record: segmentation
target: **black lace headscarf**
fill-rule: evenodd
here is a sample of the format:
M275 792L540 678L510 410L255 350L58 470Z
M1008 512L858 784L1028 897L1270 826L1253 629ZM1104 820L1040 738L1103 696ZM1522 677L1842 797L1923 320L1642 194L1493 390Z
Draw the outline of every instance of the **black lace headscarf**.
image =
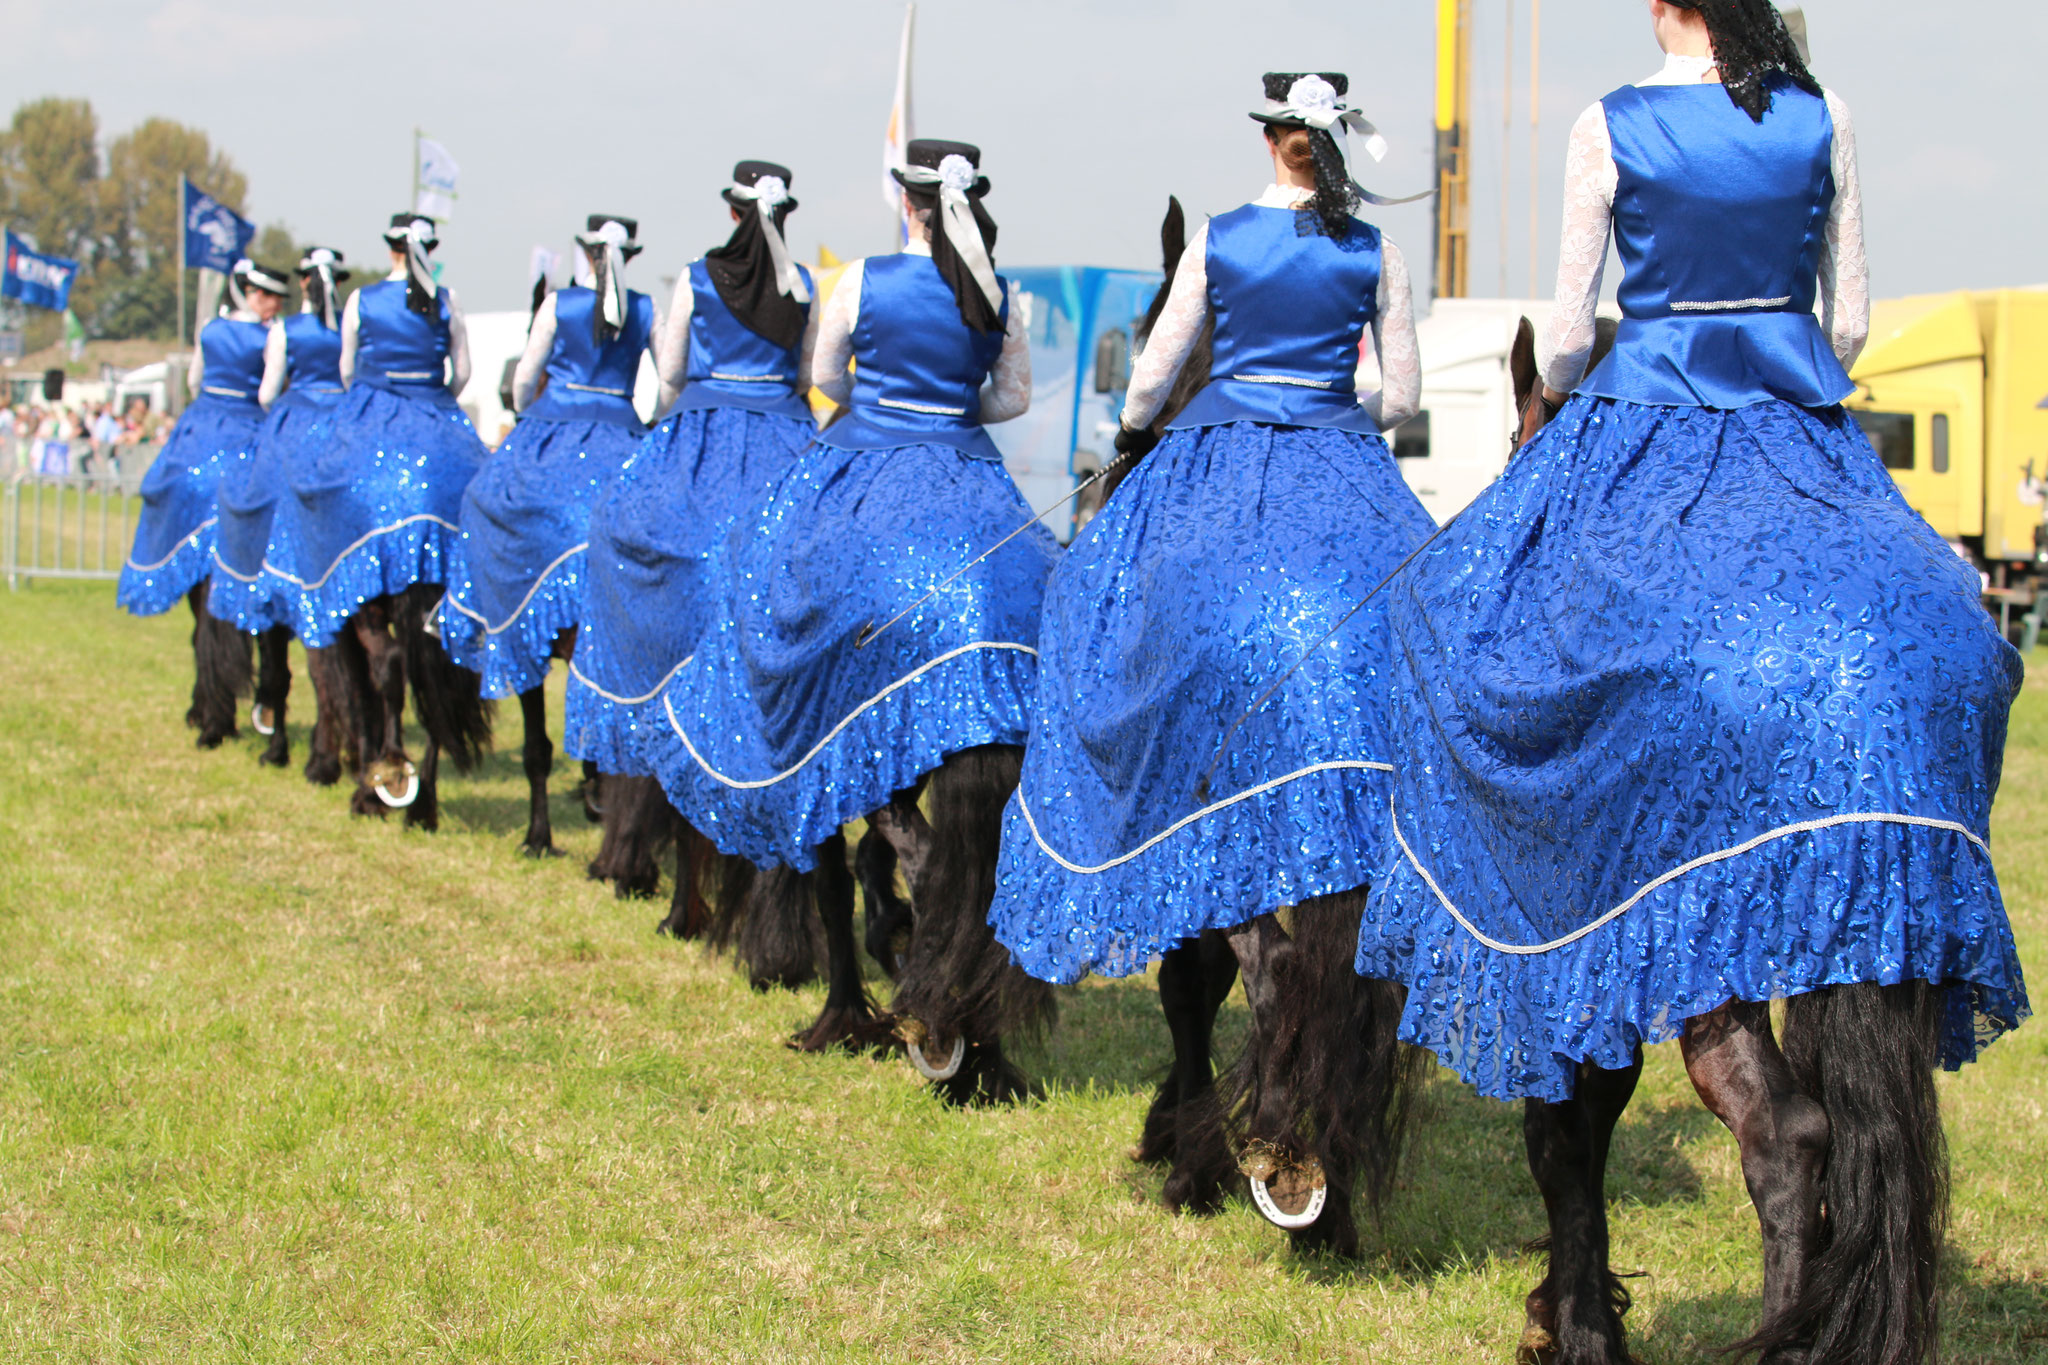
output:
M985 294L939 219L940 191L935 187L901 184L909 206L926 214L933 261L953 292L964 324L980 334L1003 330L1001 313ZM991 187L987 176L979 174L980 148L970 144L933 139L915 139L906 147L906 160L910 166L937 170L949 156L960 156L976 169L972 183L963 191L991 266L998 227L981 202Z
M800 343L811 307L781 291L775 264L756 203L734 197L729 190L720 192L739 215L728 242L704 255L707 273L722 302L742 326L785 350ZM777 178L787 187L793 177L787 167L762 161L743 161L734 168L734 183L753 188L765 177ZM772 216L778 232L798 203L792 196L773 207Z
M1801 57L1781 14L1771 0L1666 0L1674 6L1699 13L1706 25L1719 74L1731 100L1759 123L1771 104L1773 86L1781 80L1817 96L1823 92Z
M1299 120L1273 117L1255 113L1251 116L1267 125L1267 138L1276 145L1287 129L1303 129L1309 136L1316 189L1306 207L1313 212L1326 235L1341 242L1350 232L1349 222L1361 202L1352 186L1350 172L1331 133L1310 127ZM1340 100L1348 93L1348 77L1342 73L1266 73L1263 77L1264 97L1275 103L1285 102L1294 83L1309 74L1317 75L1333 88Z

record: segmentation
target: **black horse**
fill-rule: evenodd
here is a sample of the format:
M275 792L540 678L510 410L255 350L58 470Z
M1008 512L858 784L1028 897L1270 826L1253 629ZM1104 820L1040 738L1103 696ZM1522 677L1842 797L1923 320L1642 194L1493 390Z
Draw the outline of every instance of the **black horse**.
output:
M1767 1005L1734 1002L1688 1021L1679 1042L1688 1074L1703 1103L1734 1135L1762 1234L1764 1266L1761 1327L1729 1352L1758 1354L1766 1365L1914 1365L1933 1358L1937 1344L1937 1273L1948 1219L1948 1164L1933 1074L1944 1004L1943 989L1924 983L1835 985L1787 1000L1781 1047ZM1526 1325L1516 1359L1523 1365L1626 1365L1630 1360L1623 1323L1631 1297L1611 1268L1603 1181L1613 1132L1642 1071L1640 1050L1630 1066L1613 1072L1581 1064L1571 1101L1525 1101L1524 1132L1529 1162L1548 1214L1549 1272L1526 1299ZM1510 358L1524 442L1543 426L1532 324L1523 319ZM1613 345L1615 324L1602 319L1593 361Z
M290 627L277 625L251 635L211 615L206 603L210 584L200 583L187 595L194 617L195 683L186 725L199 731L198 747L215 749L228 738L239 738L238 699L253 694L251 725L267 742L257 759L266 766L288 767L291 755L285 717L292 678L289 661ZM322 666L321 651L308 651L316 705L306 777L315 784L329 785L339 777L341 741L331 669Z

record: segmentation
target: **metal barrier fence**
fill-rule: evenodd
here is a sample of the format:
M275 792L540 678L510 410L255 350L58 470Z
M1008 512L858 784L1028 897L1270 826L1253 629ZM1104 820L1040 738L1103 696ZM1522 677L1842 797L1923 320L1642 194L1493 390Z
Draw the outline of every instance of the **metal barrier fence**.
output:
M39 475L22 472L9 477L0 509L0 568L11 591L27 579L117 580L131 544L141 501L124 478L111 472L70 475Z

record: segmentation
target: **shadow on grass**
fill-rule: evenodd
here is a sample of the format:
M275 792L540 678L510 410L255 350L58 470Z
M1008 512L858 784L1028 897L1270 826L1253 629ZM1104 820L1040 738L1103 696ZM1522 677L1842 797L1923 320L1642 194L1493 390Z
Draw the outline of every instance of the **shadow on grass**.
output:
M1051 1089L1149 1095L1172 1062L1172 1047L1152 974L1116 979L1093 979L1059 992L1059 1023L1045 1038L1021 1040L1016 1049L1018 1062L1028 1074ZM1242 1047L1248 1020L1241 993L1235 991L1218 1014L1213 1051L1220 1074Z

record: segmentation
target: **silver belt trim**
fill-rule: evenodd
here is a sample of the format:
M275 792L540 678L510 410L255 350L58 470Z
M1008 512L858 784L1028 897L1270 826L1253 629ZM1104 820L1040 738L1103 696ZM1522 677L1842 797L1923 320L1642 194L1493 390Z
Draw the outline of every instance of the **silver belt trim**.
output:
M580 384L564 381L562 387L579 392L593 393L622 398L631 398L631 393L626 390L600 386Z
M749 383L780 383L788 381L785 374L751 375L715 372L709 374L708 378L715 381Z
M1246 374L1232 374L1231 380L1254 383L1295 386L1320 390L1329 390L1335 387L1335 381L1320 381L1286 376Z
M1784 307L1792 302L1791 295L1777 298L1753 298L1737 300L1709 301L1674 301L1668 305L1674 313L1685 312L1721 312Z
M244 399L253 396L246 391L241 391L207 385L202 385L202 393Z
M385 371L384 378L392 380L438 380L442 375L432 371L411 371L405 372Z
M908 401L883 398L876 400L879 406L907 410L933 415L966 416L968 410L964 408L914 403Z

